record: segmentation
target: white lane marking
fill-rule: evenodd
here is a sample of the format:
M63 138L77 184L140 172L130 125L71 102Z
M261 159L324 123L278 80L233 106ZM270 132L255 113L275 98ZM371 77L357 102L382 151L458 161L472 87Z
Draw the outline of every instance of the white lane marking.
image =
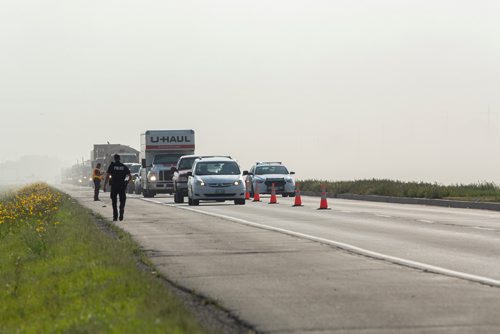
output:
M475 282L495 287L500 287L500 280L490 278L466 273L452 270L415 261L405 259L372 251L352 245L332 240L280 228L274 227L268 225L252 222L242 219L192 208L157 202L157 203L172 207L205 215L228 220L245 225L276 232L309 240L329 245L351 252L365 256L408 267L446 276Z
M497 229L493 228L482 227L476 226L478 227L473 227L473 228L481 230L493 231L497 231Z
M158 201L150 199L144 198L139 198L144 201L153 203L158 204L165 204L165 203Z
M434 224L434 222L429 220L418 220L416 221L426 223L433 224Z
M384 215L380 214L376 214L377 217L390 218L392 218L392 216Z
M352 211L345 210L341 210L340 212L345 213L352 213Z

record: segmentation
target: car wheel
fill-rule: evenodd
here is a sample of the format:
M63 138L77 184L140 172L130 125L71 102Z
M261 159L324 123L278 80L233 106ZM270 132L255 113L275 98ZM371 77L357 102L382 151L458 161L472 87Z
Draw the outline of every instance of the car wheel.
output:
M246 202L245 199L236 199L234 202L235 205L245 205Z
M294 193L289 193L289 197L295 197L295 193L293 192Z
M191 206L193 205L192 199L188 197L188 205Z
M287 193L283 193L282 196L283 197L288 197L288 194Z
M192 199L192 205L195 206L199 206L200 201L198 200Z

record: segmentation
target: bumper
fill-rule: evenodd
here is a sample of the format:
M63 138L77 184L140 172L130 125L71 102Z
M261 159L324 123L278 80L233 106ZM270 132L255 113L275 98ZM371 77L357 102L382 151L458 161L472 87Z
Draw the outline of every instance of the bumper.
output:
M245 188L241 186L235 186L220 188L214 188L205 186L205 187L198 186L193 188L192 198L198 200L226 200L245 199Z
M293 183L284 183L286 184L281 184L275 185L275 188L276 194L281 194L286 193L284 194L294 193L295 191L295 184ZM271 194L272 187L271 185L267 185L264 183L254 183L254 189L258 188L259 194Z
M150 191L157 193L172 193L173 191L173 182L171 181L160 182L162 181L158 182L150 182L148 185L149 192Z

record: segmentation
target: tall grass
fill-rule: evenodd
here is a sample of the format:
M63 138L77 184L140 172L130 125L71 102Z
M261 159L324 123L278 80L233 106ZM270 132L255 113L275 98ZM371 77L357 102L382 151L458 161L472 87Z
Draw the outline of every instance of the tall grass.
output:
M151 272L138 270L136 264L139 248L126 233L116 231L118 239L112 238L100 231L93 216L70 198L62 195L44 186L40 185L15 192L0 200L0 333L199 333L204 331L179 302Z
M486 201L496 201L500 202L500 187L493 183L489 182L484 182L469 184L441 185L437 183L415 182L406 182L383 179L368 179L366 180L344 181L309 180L298 181L302 191L307 191L320 192L323 184L329 193L338 194L378 195L383 196L406 197L418 198L441 199L456 199Z

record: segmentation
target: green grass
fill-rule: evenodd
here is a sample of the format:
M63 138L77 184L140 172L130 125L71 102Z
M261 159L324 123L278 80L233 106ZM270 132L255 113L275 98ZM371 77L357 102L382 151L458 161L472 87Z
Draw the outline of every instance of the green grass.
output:
M21 227L4 235L0 240L0 333L192 333L204 332L193 318L169 292L160 279L150 273L139 270L136 263L139 252L138 247L126 233L118 231L118 238L112 238L99 230L89 212L65 196L61 207L55 218L60 223L56 226L50 225L42 240L28 227Z
M406 182L378 179L373 179L369 180L343 181L310 180L298 181L302 191L313 191L317 192L321 191L321 186L324 185L329 193L338 194L379 195L384 196L407 197L437 199L448 199L477 201L500 202L500 188L493 183L486 182L473 184L441 185L436 183L414 182Z

